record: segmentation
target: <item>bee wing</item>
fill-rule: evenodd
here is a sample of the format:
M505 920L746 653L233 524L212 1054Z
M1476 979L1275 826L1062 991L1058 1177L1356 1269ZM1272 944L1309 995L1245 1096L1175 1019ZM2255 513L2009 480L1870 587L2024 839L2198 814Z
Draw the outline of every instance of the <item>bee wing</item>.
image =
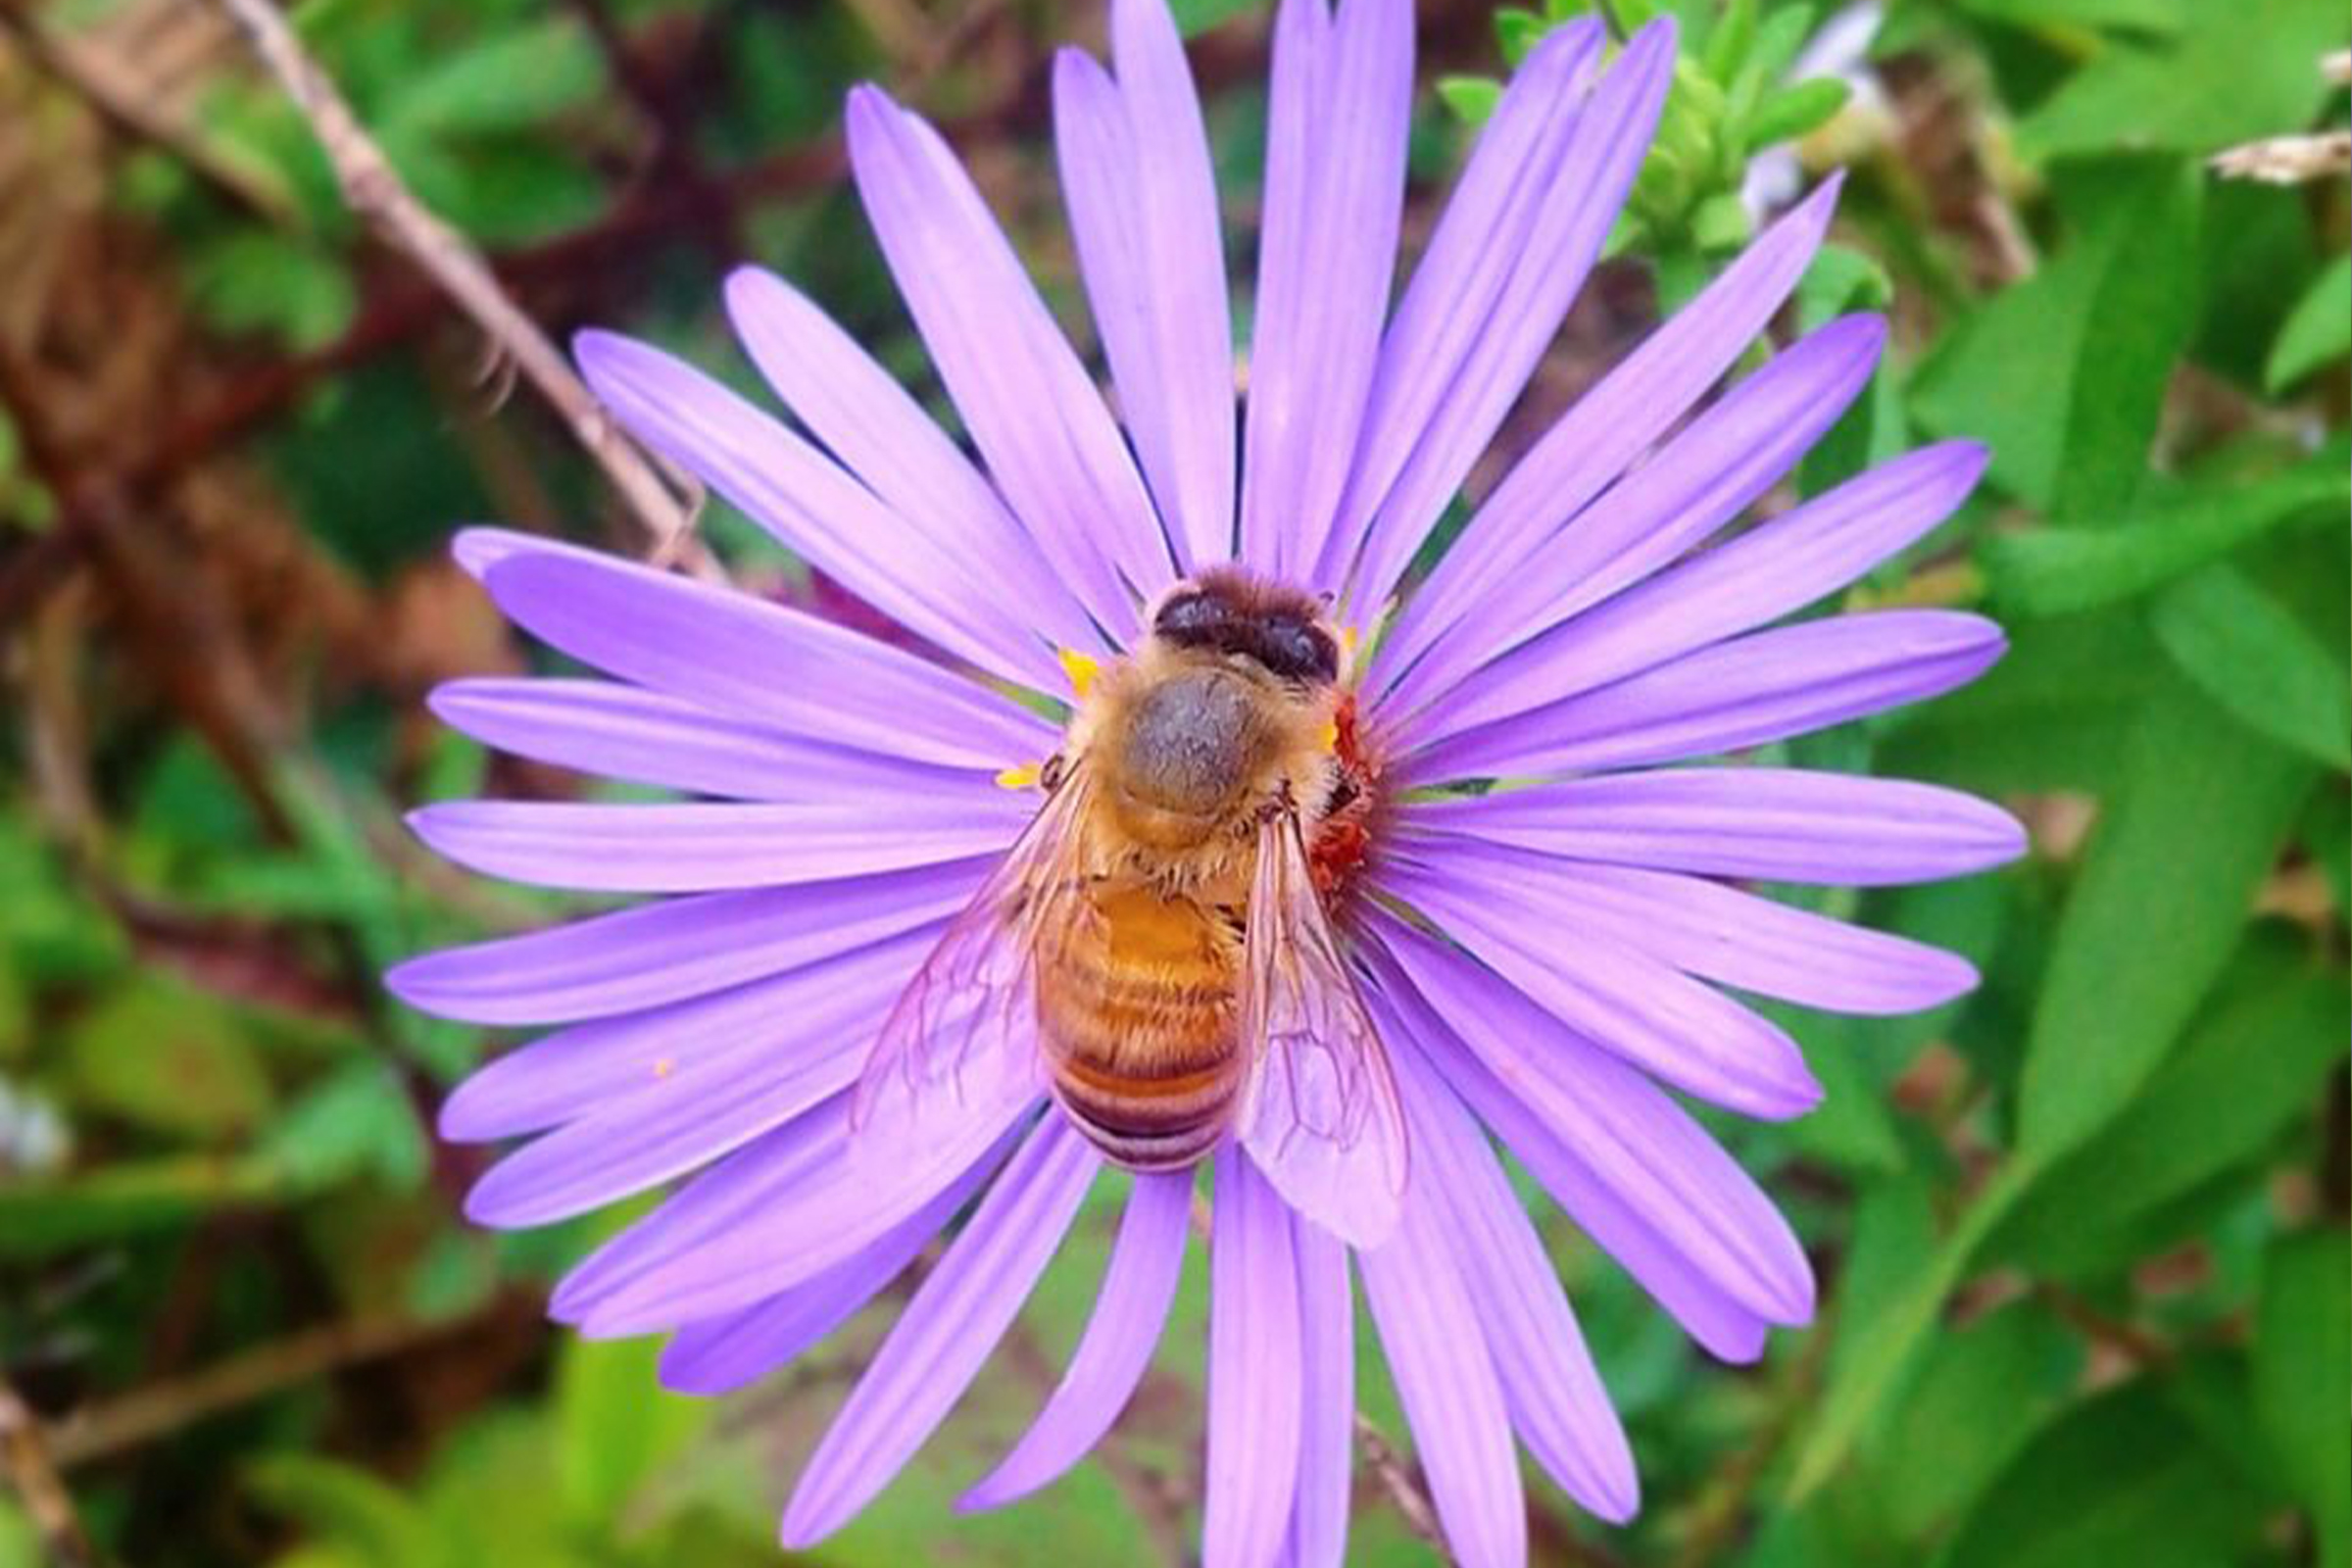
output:
M850 1107L854 1133L882 1122L905 1134L944 1116L963 1121L1008 1098L1034 1092L1037 1083L1034 979L1039 961L1069 938L1079 920L1097 918L1085 888L1082 827L1094 783L1081 760L1070 770L962 910L954 918L894 1005L858 1077ZM902 1147L895 1138L865 1140L872 1148Z
M1247 1150L1288 1202L1354 1246L1376 1247L1395 1225L1405 1181L1406 1138L1403 1115L1385 1052L1315 891L1299 823L1294 814L1282 811L1261 826L1247 926L1241 999L1241 1041L1253 1052L1251 1077L1236 1128Z

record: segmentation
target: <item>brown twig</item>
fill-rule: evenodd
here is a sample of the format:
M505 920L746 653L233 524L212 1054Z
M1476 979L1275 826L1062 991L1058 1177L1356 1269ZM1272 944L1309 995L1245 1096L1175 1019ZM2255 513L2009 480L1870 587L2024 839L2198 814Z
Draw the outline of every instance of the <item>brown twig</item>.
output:
M18 1495L54 1563L85 1568L98 1561L62 1478L46 1427L5 1379L0 1379L0 1476Z
M1358 1410L1353 1417L1354 1429L1365 1463L1411 1532L1433 1547L1441 1561L1450 1564L1456 1560L1445 1541L1434 1505L1404 1458L1373 1420Z
M655 540L657 559L672 563L699 553L692 534L699 498L690 482L671 476L621 432L535 323L509 297L477 251L411 193L319 66L309 55L271 0L218 0L308 121L336 174L346 200L386 242L415 262L473 320L560 414L575 437L597 462Z
M186 1375L155 1383L77 1413L48 1427L49 1451L56 1466L62 1470L121 1455L208 1418L361 1362L386 1357L474 1327L477 1317L426 1321L406 1317L358 1318L316 1328L235 1354Z
M12 36L34 67L83 101L102 122L122 137L158 148L240 206L274 227L298 222L299 214L287 189L265 171L237 160L161 105L151 85L120 60L51 26L23 0L0 0L0 32Z

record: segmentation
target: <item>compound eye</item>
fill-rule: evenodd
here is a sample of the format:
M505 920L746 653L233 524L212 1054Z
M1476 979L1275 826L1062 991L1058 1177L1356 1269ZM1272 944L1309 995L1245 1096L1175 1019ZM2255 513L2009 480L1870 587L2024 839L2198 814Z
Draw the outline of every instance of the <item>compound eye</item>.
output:
M1224 607L1202 592L1195 591L1174 597L1161 606L1154 618L1154 632L1181 641L1197 638L1224 621L1226 617Z
M1267 622L1261 644L1262 661L1273 673L1292 679L1330 681L1337 678L1337 650L1331 638L1317 627L1295 619L1283 618Z

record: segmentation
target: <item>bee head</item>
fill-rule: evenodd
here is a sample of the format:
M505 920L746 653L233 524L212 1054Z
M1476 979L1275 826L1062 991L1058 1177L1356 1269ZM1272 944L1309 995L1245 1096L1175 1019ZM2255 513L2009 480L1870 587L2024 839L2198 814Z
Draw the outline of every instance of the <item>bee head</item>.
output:
M1307 685L1330 685L1340 678L1340 649L1317 601L1295 590L1249 576L1238 569L1224 566L1178 585L1161 600L1152 615L1152 635L1176 647L1208 652L1231 660L1244 661L1277 679Z

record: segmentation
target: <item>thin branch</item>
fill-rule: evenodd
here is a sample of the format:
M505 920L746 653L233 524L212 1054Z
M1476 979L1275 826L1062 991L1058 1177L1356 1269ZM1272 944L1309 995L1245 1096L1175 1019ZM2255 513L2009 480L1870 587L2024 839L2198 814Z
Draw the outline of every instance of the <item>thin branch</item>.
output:
M44 1425L5 1379L0 1379L0 1476L17 1494L54 1562L74 1568L87 1568L98 1561L59 1471Z
M1359 1410L1353 1416L1354 1429L1365 1463L1411 1532L1433 1547L1441 1561L1450 1564L1456 1561L1446 1544L1433 1504L1405 1460L1378 1426Z
M690 482L670 474L622 433L530 318L508 297L478 252L457 231L422 206L407 187L319 66L309 56L272 0L218 0L308 121L336 174L346 200L385 241L415 262L506 354L564 419L574 435L602 467L656 542L656 559L668 563L700 555L692 535L699 499Z
M0 32L13 37L33 66L82 101L101 122L122 138L156 147L258 218L274 226L292 226L300 218L289 191L266 171L238 159L162 106L150 83L114 56L47 24L24 0L0 0Z
M2211 158L2210 167L2226 177L2245 178L2273 184L2298 184L2335 177L2352 170L2352 131L2333 131L2325 133L2272 137L2229 148Z
M387 1357L477 1326L481 1314L430 1321L404 1317L361 1318L311 1329L231 1356L188 1374L142 1387L70 1417L48 1428L50 1451L58 1468L68 1469L129 1452L193 1424L361 1362ZM490 1309L514 1304L502 1299Z

